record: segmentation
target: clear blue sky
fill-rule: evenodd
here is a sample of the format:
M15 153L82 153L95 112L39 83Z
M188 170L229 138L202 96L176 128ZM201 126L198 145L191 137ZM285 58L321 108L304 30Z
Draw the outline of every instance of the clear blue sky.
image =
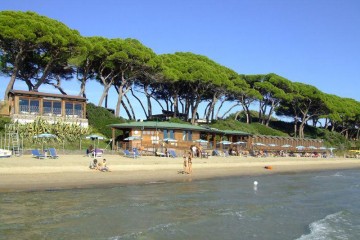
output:
M231 0L172 0L134 0L130 1L112 0L55 0L10 0L1 2L0 10L30 10L65 23L69 27L77 30L84 36L101 36L111 38L135 38L159 54L180 51L187 51L207 56L217 62L243 74L275 73L293 81L307 83L315 86L324 92L360 100L360 1L356 0ZM97 103L100 94L95 84L90 84L87 93L90 101ZM79 83L71 86L63 85L69 94L78 94ZM115 94L110 104L115 105ZM5 86L1 85L0 89L4 93ZM16 85L18 89L25 87Z

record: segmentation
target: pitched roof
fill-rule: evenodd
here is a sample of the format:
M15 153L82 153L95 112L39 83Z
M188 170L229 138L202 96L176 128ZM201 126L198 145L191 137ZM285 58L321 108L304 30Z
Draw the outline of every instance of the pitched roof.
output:
M107 126L117 129L130 129L135 128L139 129L144 128L149 128L168 129L192 130L196 131L205 132L234 135L249 135L251 134L245 132L232 130L222 130L200 126L195 125L178 123L166 122L145 121L143 122L130 122L118 124L112 124Z
M70 95L58 94L51 93L37 92L32 91L16 90L12 90L9 92L15 95L29 96L46 97L55 98L68 99L72 99L77 100L86 101L87 99L81 96Z

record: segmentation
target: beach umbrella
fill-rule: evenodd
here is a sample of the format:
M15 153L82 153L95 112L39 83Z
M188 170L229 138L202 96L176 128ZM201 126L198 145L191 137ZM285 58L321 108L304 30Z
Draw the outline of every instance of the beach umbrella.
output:
M291 145L287 144L283 145L280 147L286 148L293 147Z
M141 140L143 139L139 136L131 136L124 139L126 141Z
M333 147L329 147L331 148L327 148L329 149L332 154L333 152L333 150L337 149Z
M247 142L239 141L234 143L234 144L240 145L245 144L243 145L247 144Z
M310 146L307 148L312 149L318 149L314 146Z
M97 141L105 139L106 138L100 135L94 134L87 136L84 138L93 140L94 152L94 158L96 154L96 152L95 154L96 146L95 140L97 140Z
M325 147L321 147L318 149L322 150L326 150L327 148Z
M44 150L44 145L45 139L56 138L57 138L57 136L53 134L47 133L41 133L43 134L39 134L33 137L33 138L37 139L41 138L42 140L42 150Z
M220 141L219 143L224 145L228 145L232 144L232 142L224 140L225 141Z
M301 150L305 148L304 146L296 146L296 149Z
M266 144L258 142L252 144L255 146L266 146Z
M194 140L194 142L201 143L208 143L208 141L206 140L200 139L196 139L198 140Z
M177 142L177 140L170 138L165 138L161 141L168 142Z
M273 147L279 146L276 144L268 144L268 146Z

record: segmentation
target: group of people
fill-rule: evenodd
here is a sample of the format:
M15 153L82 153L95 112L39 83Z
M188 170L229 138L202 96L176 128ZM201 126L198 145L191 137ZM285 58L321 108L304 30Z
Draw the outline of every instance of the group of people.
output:
M183 169L184 167L183 173L189 174L192 173L192 155L193 155L191 151L187 152L188 151L184 150L183 159Z
M97 170L104 172L110 172L110 170L107 165L105 157L101 162L96 159L91 160L89 166L90 169Z

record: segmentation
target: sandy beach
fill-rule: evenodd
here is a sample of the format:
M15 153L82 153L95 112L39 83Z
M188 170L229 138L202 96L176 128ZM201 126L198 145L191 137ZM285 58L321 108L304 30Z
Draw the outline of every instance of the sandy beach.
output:
M62 155L57 159L36 159L29 155L18 157L4 158L0 159L0 192L23 191L50 190L76 188L83 188L132 184L147 184L157 182L186 181L223 177L248 175L253 176L267 174L276 174L290 172L333 170L360 168L360 159L334 158L297 158L291 157L279 158L269 157L265 158L243 157L220 157L198 158L193 158L193 170L192 174L181 174L183 161L181 157L171 158L148 156L144 156L135 159L125 157L118 155L105 155L111 172L102 172L89 169L89 162L93 159L86 156L78 155ZM271 170L265 169L264 166L272 166Z

